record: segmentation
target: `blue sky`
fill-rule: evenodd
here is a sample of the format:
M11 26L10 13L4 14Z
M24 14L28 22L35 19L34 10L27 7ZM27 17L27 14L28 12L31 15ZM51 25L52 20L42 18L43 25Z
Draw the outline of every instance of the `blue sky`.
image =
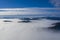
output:
M31 7L37 7L48 8L46 7L51 8L52 7L53 9L54 5L53 5L48 1L50 0L0 0L0 8L18 8Z
M31 15L37 15L35 14L39 15L43 15L46 16L44 15L50 16L48 15L53 16L60 16L60 0L0 0L0 15L28 15L26 14Z

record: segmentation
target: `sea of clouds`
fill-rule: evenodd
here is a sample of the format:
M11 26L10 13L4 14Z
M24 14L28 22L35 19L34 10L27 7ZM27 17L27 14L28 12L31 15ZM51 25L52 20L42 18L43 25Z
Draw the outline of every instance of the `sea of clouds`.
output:
M0 19L0 40L56 40L60 39L60 33L56 33L44 30L44 28L46 28L54 26L54 25L51 24L55 23L60 21L54 20L43 19L39 20L31 20L31 22L29 23L20 23L16 22L20 20L17 19ZM5 20L9 20L13 22L3 22ZM57 38L57 36L58 36L58 37Z

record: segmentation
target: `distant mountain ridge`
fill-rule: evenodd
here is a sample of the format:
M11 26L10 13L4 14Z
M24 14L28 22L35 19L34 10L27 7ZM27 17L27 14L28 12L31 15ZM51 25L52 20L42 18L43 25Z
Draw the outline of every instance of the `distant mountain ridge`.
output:
M60 17L51 17L39 16L29 16L17 15L0 15L0 19L17 19L28 20L34 20L45 19L56 20L60 20Z

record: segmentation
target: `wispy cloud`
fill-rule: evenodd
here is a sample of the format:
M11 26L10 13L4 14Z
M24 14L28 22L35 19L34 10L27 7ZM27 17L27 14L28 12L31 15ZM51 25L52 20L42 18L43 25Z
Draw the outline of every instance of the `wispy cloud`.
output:
M60 7L60 0L50 0L51 3L56 7Z
M59 14L60 12L60 8L1 8L0 11L0 15L31 15L40 14L38 15L42 14L49 15L47 14L51 15L49 14L53 15L51 14L55 15L53 14Z

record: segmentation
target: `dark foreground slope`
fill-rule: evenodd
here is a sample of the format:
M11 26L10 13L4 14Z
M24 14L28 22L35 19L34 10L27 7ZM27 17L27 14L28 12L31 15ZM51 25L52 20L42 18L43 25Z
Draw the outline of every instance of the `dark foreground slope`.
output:
M57 23L51 24L56 26L50 27L49 28L49 29L60 30L60 22Z

